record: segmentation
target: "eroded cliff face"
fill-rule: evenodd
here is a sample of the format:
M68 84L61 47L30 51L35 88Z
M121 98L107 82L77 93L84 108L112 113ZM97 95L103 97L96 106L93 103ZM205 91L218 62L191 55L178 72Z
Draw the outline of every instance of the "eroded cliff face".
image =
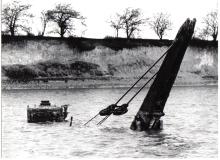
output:
M70 48L66 42L57 40L33 40L29 41L27 40L22 42L2 43L2 65L23 64L33 64L50 60L54 60L59 61L63 63L78 61L83 61L98 64L103 72L108 73L115 77L130 78L134 78L138 77L143 73L166 51L168 47L164 46L159 47L157 46L139 47L131 49L124 49L116 51L109 48L105 46L100 45L96 45L95 49L88 51L79 52L76 48ZM218 52L217 47L197 47L189 46L187 50L184 58L176 81L184 83L185 82L201 81L208 78L217 79L218 73ZM160 64L159 64L152 70L151 74L153 74L157 71Z
M62 60L70 58L73 54L73 52L68 46L65 42L54 40L47 40L35 41L31 41L15 42L2 44L2 65L19 64L25 64L36 63L40 61L44 61L54 59L62 59Z

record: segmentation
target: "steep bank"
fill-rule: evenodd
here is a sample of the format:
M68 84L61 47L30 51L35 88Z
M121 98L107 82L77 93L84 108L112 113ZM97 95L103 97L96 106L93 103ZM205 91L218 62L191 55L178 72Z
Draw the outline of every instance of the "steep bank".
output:
M114 78L119 79L123 82L121 79L131 80L139 77L155 61L166 51L171 42L171 41L141 40L127 42L123 39L117 40L92 40L84 39L67 41L67 39L62 40L57 38L51 39L37 38L39 39L22 39L12 40L8 39L3 41L2 46L2 65L7 66L15 64L32 65L36 66L39 62L44 63L47 61L55 61L64 64L71 64L79 61L88 63L98 65L98 73L103 72L99 76L111 75ZM217 70L218 62L218 54L217 45L209 42L202 42L198 43L194 42L188 47L176 81L177 85L186 84L204 84L211 81L216 81L218 76ZM148 77L158 70L159 65L157 65L148 76ZM78 68L73 68L69 70L78 70L81 72L83 66L78 66ZM94 76L94 74L90 74L87 76ZM75 76L74 74L69 76Z

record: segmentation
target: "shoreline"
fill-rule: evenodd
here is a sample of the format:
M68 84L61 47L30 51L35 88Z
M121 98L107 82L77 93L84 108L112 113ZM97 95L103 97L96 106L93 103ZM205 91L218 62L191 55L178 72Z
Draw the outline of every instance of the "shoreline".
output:
M86 80L68 81L67 83L62 81L58 81L40 82L34 82L32 81L27 83L15 82L10 83L3 81L2 80L1 87L2 91L13 90L61 90L82 89L105 89L126 88L130 88L136 80L137 79L128 78L130 79L121 79L101 80L92 80L84 79ZM211 86L218 86L218 80L202 80L204 81L191 82L193 81L184 82L180 81L176 81L173 86L176 87L190 87ZM140 82L133 88L139 88L143 85L145 81L141 82ZM149 88L151 84L150 84L145 87Z

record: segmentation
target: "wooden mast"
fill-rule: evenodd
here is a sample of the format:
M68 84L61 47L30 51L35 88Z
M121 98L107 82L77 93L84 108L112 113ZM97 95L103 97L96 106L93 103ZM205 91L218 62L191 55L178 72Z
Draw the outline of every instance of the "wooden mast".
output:
M181 64L183 58L188 45L191 39L194 32L194 29L196 21L195 19L191 20L188 18L180 28L171 46L167 51L167 54L159 70L157 75L146 96L141 106L132 123L130 128L133 130L139 130L139 131L151 129L158 129L162 126L161 122L160 117L164 115L163 110L168 97L175 80Z

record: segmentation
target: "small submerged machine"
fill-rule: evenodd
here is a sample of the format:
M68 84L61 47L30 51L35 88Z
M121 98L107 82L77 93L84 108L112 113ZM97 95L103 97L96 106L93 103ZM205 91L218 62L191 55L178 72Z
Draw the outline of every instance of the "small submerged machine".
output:
M63 106L50 105L52 104L48 101L50 100L42 100L40 104L41 105L36 106L36 105L33 107L27 106L27 119L28 123L46 122L48 121L51 122L61 122L65 121L65 117L66 118L68 114L67 109L68 109L68 105L61 105Z

